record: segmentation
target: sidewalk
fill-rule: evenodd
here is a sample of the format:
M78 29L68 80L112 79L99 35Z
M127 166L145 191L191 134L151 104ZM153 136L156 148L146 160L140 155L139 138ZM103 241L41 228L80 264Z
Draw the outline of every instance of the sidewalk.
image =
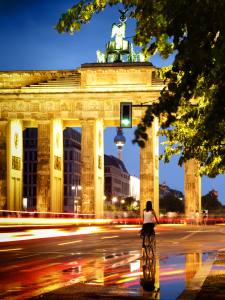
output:
M220 251L211 253L200 270L196 274L187 287L176 300L204 300L225 299L225 249L221 249ZM132 293L132 288L131 290L113 285L108 286L100 285L94 285L79 283L53 291L30 299L66 299L89 300L102 299L100 300L113 299L136 299L134 300L143 299L154 299L149 296L139 296ZM163 295L159 298L163 300Z
M225 249L220 249L224 251L219 252L216 259L214 261L210 272L206 278L200 292L197 296L196 300L204 300L211 299L209 300L216 299L225 299Z

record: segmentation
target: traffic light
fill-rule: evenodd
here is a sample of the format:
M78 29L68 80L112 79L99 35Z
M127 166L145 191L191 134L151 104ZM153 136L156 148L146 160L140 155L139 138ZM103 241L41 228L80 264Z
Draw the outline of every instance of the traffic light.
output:
M132 128L132 102L121 102L120 105L120 127L123 128Z

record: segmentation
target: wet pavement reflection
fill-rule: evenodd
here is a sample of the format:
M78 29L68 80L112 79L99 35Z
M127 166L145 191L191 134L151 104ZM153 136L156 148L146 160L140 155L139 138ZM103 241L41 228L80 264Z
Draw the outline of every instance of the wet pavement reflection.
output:
M188 254L164 258L148 259L139 257L132 261L127 261L115 263L111 260L113 260L120 255L113 255L94 261L82 267L82 270L76 267L65 270L63 272L72 272L76 273L80 272L88 274L87 276L81 276L77 278L77 282L82 282L87 284L102 285L114 285L118 286L118 294L135 295L145 296L156 299L176 299L186 287L207 258L209 253L195 253L191 254ZM89 267L94 267L98 269L91 273L87 272ZM107 260L110 260L111 265L107 267ZM106 267L103 267L102 263L105 263Z

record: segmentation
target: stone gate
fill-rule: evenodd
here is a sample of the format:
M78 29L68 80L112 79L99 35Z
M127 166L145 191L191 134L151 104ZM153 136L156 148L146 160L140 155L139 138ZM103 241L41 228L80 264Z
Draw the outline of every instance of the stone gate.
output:
M81 195L82 213L95 213L96 217L102 217L103 209L104 175L104 151L103 130L108 126L118 127L120 123L120 102L131 102L135 105L148 102L150 104L157 100L160 91L163 87L163 81L155 78L155 67L149 62L116 62L112 63L102 63L84 64L76 70L50 71L20 71L0 72L0 209L22 210L23 174L23 130L29 127L38 127L37 170L37 211L46 211L63 212L63 129L67 127L82 127L81 156L81 177L82 191ZM156 118L148 132L149 138L144 149L140 149L140 189L141 212L145 206L146 201L151 200L156 213L159 214L159 181L158 158L158 140L155 136L159 126ZM200 179L195 177L199 165L194 161L189 161L185 167L185 199L186 215L191 210L201 210L201 194ZM145 109L140 107L134 107L132 124L136 127L145 113Z

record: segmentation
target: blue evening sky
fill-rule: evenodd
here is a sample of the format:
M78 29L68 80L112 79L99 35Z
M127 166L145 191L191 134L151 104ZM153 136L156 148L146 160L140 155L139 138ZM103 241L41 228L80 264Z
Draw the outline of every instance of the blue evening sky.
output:
M21 0L2 0L0 3L0 36L1 40L0 57L0 71L27 70L68 70L75 69L85 63L92 63L97 61L96 52L98 49L104 52L106 43L111 40L111 27L113 23L118 23L119 15L118 8L123 9L122 4L112 8L107 7L104 11L99 14L94 16L90 23L82 27L79 33L77 31L72 37L68 34L63 34L59 35L57 31L53 29L61 15L80 1L37 0L39 1ZM165 182L170 187L184 192L184 169L177 165L178 157L174 157L169 164L159 163L159 183ZM139 150L138 146L131 143L133 136L134 128L123 130L127 141L123 149L122 157L129 173L139 176ZM213 185L218 192L218 198L225 206L225 192L224 175L220 175L214 179L210 179L206 177L202 177L202 195L207 194L211 190ZM105 128L104 135L105 154L117 156L117 148L113 142L116 132L116 128ZM169 57L166 61L162 60L157 54L150 59L154 66L159 67L168 66L173 62L174 56ZM133 37L135 28L136 20L127 19L127 26L126 37ZM160 153L164 150L160 145ZM164 141L161 136L159 142ZM139 48L134 50L138 52Z

